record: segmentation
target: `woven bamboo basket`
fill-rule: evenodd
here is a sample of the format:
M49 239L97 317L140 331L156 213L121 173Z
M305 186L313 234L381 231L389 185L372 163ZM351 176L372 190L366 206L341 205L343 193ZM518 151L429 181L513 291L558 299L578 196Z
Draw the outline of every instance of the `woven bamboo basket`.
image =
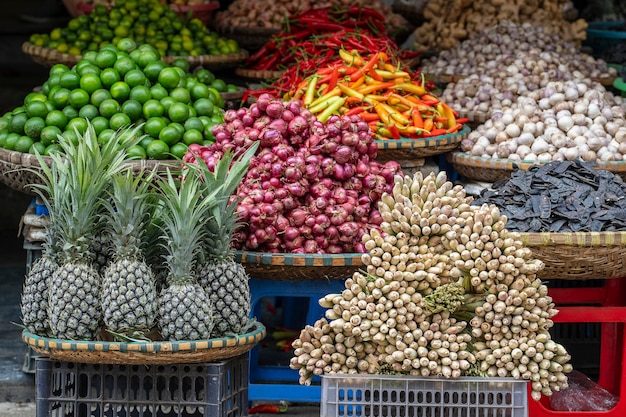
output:
M259 49L269 41L272 35L280 31L280 28L245 27L239 27L220 22L215 25L215 31L221 35L235 40L242 47L251 51L255 51Z
M22 334L22 339L31 349L40 354L59 361L85 363L108 364L141 364L146 365L196 363L218 361L238 356L249 351L266 336L266 328L260 323L256 323L254 328L250 332L232 337L214 338L206 340L186 341L121 342L63 340L43 337L35 335L24 330Z
M516 161L507 159L489 158L474 156L461 152L451 152L446 155L448 160L460 175L473 180L488 182L494 182L503 179L507 179L516 168L526 170L532 166L543 163L542 162L526 161ZM622 161L607 161L605 162L598 162L594 169L605 170L611 172L619 176L626 181L626 162Z
M249 55L248 50L242 49L238 53L232 54L189 56L168 56L162 57L163 62L170 64L176 59L181 58L185 59L189 64L191 69L201 66L210 70L219 70L234 67L246 60ZM52 48L43 47L37 46L29 42L22 43L22 51L31 57L34 62L44 66L51 67L56 64L66 64L69 68L73 66L82 59L82 55L73 55L59 52Z
M283 71L258 70L245 68L235 68L235 74L243 78L254 81L272 81L278 79L283 73Z
M7 150L0 147L0 181L11 188L30 195L34 195L31 184L41 184L41 180L39 176L32 171L39 171L41 167L37 158L34 154L24 153ZM180 161L174 160L129 160L124 163L130 165L136 174L144 170L157 170L157 175L160 173L165 173L167 169L172 169L177 170L180 166ZM43 159L49 166L52 162L52 158L43 155Z
M377 140L376 143L378 148L377 161L382 163L392 160L407 160L438 155L451 151L457 148L463 139L467 138L471 130L468 126L464 126L461 130L455 133L427 138L410 139L406 138L395 140L391 139L387 140Z
M353 273L363 268L360 253L335 254L304 254L282 253L272 253L237 251L235 255L235 260L243 265L246 271L251 277L271 280L288 281L299 281L329 279L344 279L352 277Z
M534 256L545 263L545 268L537 274L539 278L546 279L561 279L574 280L605 279L626 277L626 232L571 232L557 233L545 232L543 233L519 233L522 242L533 251Z

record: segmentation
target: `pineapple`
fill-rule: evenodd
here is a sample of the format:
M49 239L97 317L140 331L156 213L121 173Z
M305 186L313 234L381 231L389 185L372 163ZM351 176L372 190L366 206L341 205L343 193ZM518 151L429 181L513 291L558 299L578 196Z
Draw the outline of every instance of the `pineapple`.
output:
M217 187L222 190L218 195L218 204L212 209L212 216L206 224L206 241L202 261L197 273L199 283L208 293L214 308L215 335L219 337L231 334L240 334L242 329L246 327L251 309L250 299L249 278L243 266L233 260L232 245L232 235L235 229L240 226L236 211L237 201L230 199L248 169L249 163L256 150L255 145L238 159L233 162L233 157L229 152L225 153L217 163L212 173L203 162L198 161L198 165L203 172L207 185L206 190L211 190Z
M52 336L60 339L95 340L102 317L99 297L102 279L93 265L94 253L89 249L99 227L101 195L107 189L112 175L121 170L125 156L124 147L138 142L138 128L118 130L100 149L95 131L91 125L83 134L78 134L78 141L75 145L69 138L59 137L59 143L65 152L52 154L52 166L48 167L42 159L38 156L42 171L37 171L44 183L34 186L36 192L47 202L52 218L56 219L59 252L57 260L58 266L50 276L48 288L48 315Z
M105 204L108 214L107 228L110 229L110 247L115 248L110 261L103 274L102 296L103 320L109 331L130 336L146 335L155 325L157 310L157 294L152 270L145 261L142 248L145 247L145 237L146 225L149 221L150 194L148 190L153 174L145 178L141 175L134 177L130 169L124 174L119 174L113 177L111 197Z
M211 337L213 328L213 310L210 299L203 288L198 284L195 274L195 264L204 236L204 225L215 202L215 197L202 190L202 185L198 171L191 166L185 170L182 180L177 181L168 170L166 178L159 181L163 207L162 216L162 246L166 251L164 259L167 270L167 286L161 291L159 299L159 326L164 340L192 340L207 339Z
M22 292L20 305L22 317L22 323L29 332L42 336L49 336L51 332L48 316L48 291L49 279L58 266L56 259L58 255L56 224L55 226L56 217L50 216L46 230L43 246L42 256L33 263L25 278Z

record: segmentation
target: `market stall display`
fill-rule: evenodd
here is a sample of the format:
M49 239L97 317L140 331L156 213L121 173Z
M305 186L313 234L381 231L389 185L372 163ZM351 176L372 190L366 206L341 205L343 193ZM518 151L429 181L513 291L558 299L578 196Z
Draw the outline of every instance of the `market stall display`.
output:
M57 139L60 134L76 139L76 135L85 131L89 122L94 127L99 143L105 143L117 129L134 124L141 125L140 133L146 135L141 142L128 151L131 159L171 160L182 157L191 143L204 143L211 138L210 127L223 121L222 112L225 102L220 93L233 89L207 69L198 69L191 74L187 61L181 60L169 65L160 60L155 49L147 44L137 46L129 39L124 38L117 46L109 45L98 51L89 53L71 68L61 64L51 67L49 77L38 92L29 93L24 99L25 103L0 117L0 142L3 171L7 172L17 163L36 160L32 156L35 149L47 158L51 153L60 150Z
M378 229L371 229L363 238L367 251L362 258L366 268L345 280L345 290L338 294L328 294L318 301L326 310L326 317L304 328L293 345L295 349L291 367L300 371L300 384L309 384L313 375L332 374L369 374L382 373L403 374L407 377L439 375L454 379L471 375L480 375L491 378L510 377L531 381L532 398L536 399L567 387L567 372L571 371L570 356L563 346L553 341L548 331L553 324L551 318L557 313L547 288L536 275L544 266L519 239L519 235L506 229L507 218L493 205L472 206L463 188L447 181L445 173L395 177L393 192L382 195L379 207L383 221Z
M571 22L564 19L564 13L570 2L566 0L551 0L537 1L521 4L501 0L491 1L471 1L457 0L445 3L429 0L423 11L424 23L414 30L414 48L439 51L451 48L455 45L487 27L497 26L501 21L509 20L519 24L528 22L538 26L544 27L546 32L558 34L561 38L580 46L581 40L585 39L587 23L583 18Z
M91 13L72 19L65 28L54 28L50 33L37 33L30 36L29 41L24 43L22 50L39 63L50 66L59 63L74 65L87 51L96 51L108 44L116 45L121 38L132 38L136 43L152 45L162 57L183 56L193 65L224 67L234 67L248 56L248 52L240 48L236 41L222 37L208 29L200 19L183 19L173 10L156 0L142 0L138 2L129 2L115 5L108 9L104 4L97 4Z

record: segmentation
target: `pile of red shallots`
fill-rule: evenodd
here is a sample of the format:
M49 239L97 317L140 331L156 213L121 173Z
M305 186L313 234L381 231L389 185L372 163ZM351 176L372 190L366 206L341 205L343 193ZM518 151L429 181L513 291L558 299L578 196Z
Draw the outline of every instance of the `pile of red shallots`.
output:
M325 123L321 122L296 99L285 102L264 93L251 107L225 111L223 124L215 125L212 130L216 142L208 146L191 145L184 158L185 162L194 163L198 155L212 170L219 159L228 150L237 154L258 140L259 146L246 174L233 197L239 200L237 209L242 225L233 235L233 247L240 250L279 253L335 254L340 253L361 253L365 251L361 238L365 231L383 222L376 205L384 192L391 192L394 175L401 174L400 165L392 161L383 164L376 162L377 146L367 124L357 117L333 116Z

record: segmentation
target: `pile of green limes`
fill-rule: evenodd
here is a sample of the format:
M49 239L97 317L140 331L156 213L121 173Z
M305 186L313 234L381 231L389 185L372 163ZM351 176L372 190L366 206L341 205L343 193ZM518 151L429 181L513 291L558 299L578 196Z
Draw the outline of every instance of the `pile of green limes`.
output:
M191 74L182 59L170 65L163 62L154 47L146 44L137 46L133 40L124 37L116 46L108 45L95 52L89 52L71 69L61 63L50 68L50 75L39 92L28 93L23 104L0 117L0 147L13 151L34 153L35 149L41 154L46 155L59 150L58 134L76 140L86 130L89 122L94 127L100 143L106 142L117 129L125 126L142 124L144 139L130 150L130 156L137 159L163 159L182 158L191 143L208 144L214 140L211 131L213 125L223 123L224 101L217 88L223 91L228 88L207 69Z
M91 13L73 18L65 28L54 28L49 34L32 34L28 41L37 46L53 48L60 52L75 55L81 55L88 51L96 51L108 44L117 44L121 38L131 38L138 44L149 44L155 47L162 56L192 56L234 54L241 50L235 40L222 37L211 31L197 18L183 19L166 4L162 4L157 0L116 0L115 5L109 9L102 3L97 3Z

